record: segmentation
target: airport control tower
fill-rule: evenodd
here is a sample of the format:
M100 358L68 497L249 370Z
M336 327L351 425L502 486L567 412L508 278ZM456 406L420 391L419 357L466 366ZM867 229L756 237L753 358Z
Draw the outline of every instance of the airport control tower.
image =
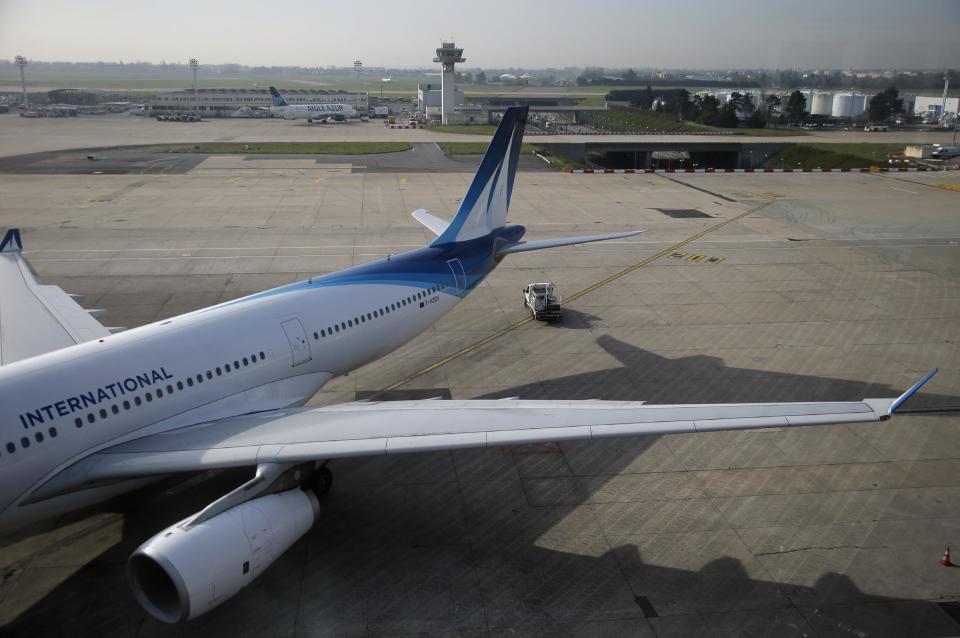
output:
M442 87L441 120L442 124L447 124L456 104L455 64L465 62L465 58L462 57L463 49L457 48L454 42L447 42L443 41L440 48L436 49L436 55L434 62L442 63Z

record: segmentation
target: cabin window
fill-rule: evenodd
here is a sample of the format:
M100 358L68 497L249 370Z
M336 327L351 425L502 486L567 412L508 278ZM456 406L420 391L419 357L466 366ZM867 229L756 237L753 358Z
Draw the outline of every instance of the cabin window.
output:
M123 403L123 409L125 410L129 410L131 406L129 401L128 400L124 400Z
M119 413L119 407L115 404L111 406L111 410L114 415L120 414Z
M6 445L7 452L10 453L14 453L16 449L14 444L12 442L8 442Z
M100 418L103 419L107 418L107 413L106 409L100 409L99 414L100 414Z
M138 396L136 397L134 397L134 402L135 406L140 406L142 403L142 401L140 397Z
M229 363L226 363L224 367L225 372L229 373L231 371L231 367Z
M26 437L22 437L20 441L21 445L24 449L29 448L30 444L30 440Z
M57 436L57 432L56 428L52 427L48 429L48 433L51 438L55 438Z
M76 427L79 428L81 428L83 426L83 422L81 418L76 418L74 422Z
M44 438L43 433L39 431L35 433L35 439L37 443L42 443Z
M184 389L184 385L183 381L179 380L177 382L177 388L178 390L182 390Z

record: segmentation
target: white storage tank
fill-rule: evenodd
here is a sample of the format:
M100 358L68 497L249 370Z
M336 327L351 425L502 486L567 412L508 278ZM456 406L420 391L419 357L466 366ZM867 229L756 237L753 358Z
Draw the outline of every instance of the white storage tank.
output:
M809 109L811 115L829 116L832 111L833 96L829 93L823 92L818 92L813 94L812 104Z
M838 93L833 96L831 113L832 117L841 117L839 118L851 117L853 101L853 96L848 93Z
M832 117L858 117L864 113L867 96L854 93L839 93L834 95L832 106Z

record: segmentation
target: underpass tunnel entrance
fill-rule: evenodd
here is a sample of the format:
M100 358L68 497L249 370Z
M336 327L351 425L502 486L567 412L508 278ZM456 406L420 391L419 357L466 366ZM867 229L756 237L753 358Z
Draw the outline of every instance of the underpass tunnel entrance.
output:
M690 158L691 166L695 168L714 168L719 169L736 168L738 165L739 152L729 150L723 151L719 150L715 151L708 151L690 151Z
M650 167L650 153L646 151L636 150L637 151L623 150L616 151L608 151L604 153L591 153L588 158L589 162L596 165L604 168L619 169L645 169Z
M586 157L588 165L608 169L668 169L711 168L722 169L738 167L739 152L735 150L637 150L610 150L589 152Z

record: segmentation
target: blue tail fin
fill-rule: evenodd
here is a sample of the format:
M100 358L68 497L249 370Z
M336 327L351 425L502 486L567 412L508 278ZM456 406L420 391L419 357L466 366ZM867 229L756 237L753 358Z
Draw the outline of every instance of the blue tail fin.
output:
M279 93L275 87L271 86L269 90L272 97L272 102L273 106L289 106L285 100Z
M9 229L0 242L0 253L11 252L22 252L22 243L19 229Z
M507 108L478 170L456 215L447 228L431 245L437 245L477 238L505 225L528 112L528 106Z

